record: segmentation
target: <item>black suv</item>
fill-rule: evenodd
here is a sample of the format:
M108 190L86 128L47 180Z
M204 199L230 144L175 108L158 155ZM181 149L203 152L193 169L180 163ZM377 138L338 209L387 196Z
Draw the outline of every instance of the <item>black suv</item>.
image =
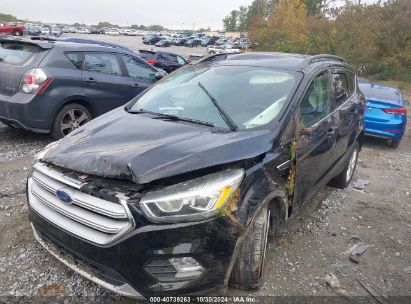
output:
M102 45L97 42L83 43L79 40L68 41L48 41L38 40L1 38L0 43L0 122L13 126L43 133L51 133L54 138L61 138L93 118L124 104L162 77L164 73L147 63L132 52L124 48L111 45Z
M187 61L181 56L174 53L169 52L159 51L139 50L139 56L145 60L152 65L165 71L168 73L170 73L178 69L187 64Z
M341 58L328 55L310 56L273 53L246 53L233 55L219 54L183 68L165 78L126 105L90 122L59 141L51 144L37 156L27 187L29 214L35 236L44 247L69 267L96 282L120 294L136 297L224 292L229 284L235 288L252 289L259 287L269 229L275 230L288 219L297 215L302 205L327 183L343 188L349 184L353 176L363 137L364 96L359 92L354 70Z

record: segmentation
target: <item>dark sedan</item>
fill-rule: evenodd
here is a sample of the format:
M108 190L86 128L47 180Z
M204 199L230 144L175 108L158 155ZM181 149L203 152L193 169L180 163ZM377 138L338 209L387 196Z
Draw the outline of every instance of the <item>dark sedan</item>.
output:
M161 40L155 44L155 46L160 47L170 47L171 45L170 41L165 39L164 39L162 40Z
M189 39L185 44L185 46L190 47L196 47L201 46L201 42L203 42L199 39L195 38L193 39Z
M150 45L154 45L158 42L162 40L162 38L158 36L154 35L148 35L143 38L143 43L146 44Z
M159 52L144 50L140 50L139 53L140 57L142 58L152 65L165 71L168 73L170 73L174 71L187 64L187 61L181 56L174 53L169 52L157 51Z

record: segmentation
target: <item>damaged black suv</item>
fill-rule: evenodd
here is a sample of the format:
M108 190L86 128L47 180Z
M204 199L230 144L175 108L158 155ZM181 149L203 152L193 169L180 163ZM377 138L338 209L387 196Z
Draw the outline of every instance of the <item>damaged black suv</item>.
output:
M57 142L51 144L37 156L27 187L30 220L37 240L52 254L68 266L93 281L120 294L135 297L148 297L157 295L215 294L225 291L229 285L241 289L258 288L264 267L264 256L269 229L274 230L295 214L320 188L329 183L341 188L349 184L354 172L363 137L364 98L358 89L354 70L341 58L328 55L309 56L273 53L245 53L228 55L222 54L206 58L197 64L183 68L164 79L132 100L125 106L110 112L88 123Z

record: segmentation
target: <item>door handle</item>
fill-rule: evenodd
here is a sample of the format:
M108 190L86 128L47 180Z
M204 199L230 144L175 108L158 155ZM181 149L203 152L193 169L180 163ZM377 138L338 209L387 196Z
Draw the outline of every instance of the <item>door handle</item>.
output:
M134 82L133 87L139 87L141 86L137 83L135 83Z
M86 79L85 82L89 84L95 84L95 79L92 77L90 77Z

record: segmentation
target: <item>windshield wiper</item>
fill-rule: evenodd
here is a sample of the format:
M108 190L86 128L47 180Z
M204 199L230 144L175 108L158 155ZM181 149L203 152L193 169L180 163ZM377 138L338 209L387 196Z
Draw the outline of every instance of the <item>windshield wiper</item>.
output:
M238 128L234 121L230 118L230 116L226 113L217 100L201 83L202 82L198 82L199 87L203 90L213 103L219 111L221 116L222 116L226 123L229 127L231 131L236 131Z
M161 113L149 111L144 109L139 109L141 110L133 111L131 110L127 113L136 114L146 113L157 116L152 119L166 119L178 121L184 121L198 124L212 127L216 126L212 123L194 119L186 118L181 117L173 115Z

